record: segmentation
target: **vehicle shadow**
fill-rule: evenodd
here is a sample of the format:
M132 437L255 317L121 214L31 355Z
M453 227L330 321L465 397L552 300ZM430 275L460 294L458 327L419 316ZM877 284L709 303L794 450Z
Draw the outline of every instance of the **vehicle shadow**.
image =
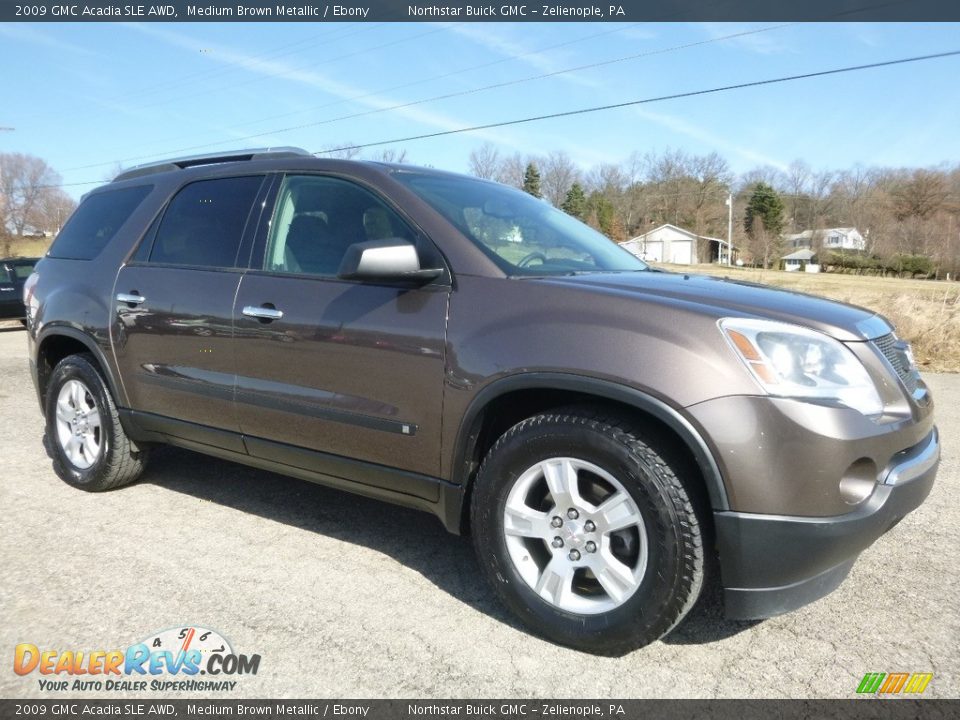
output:
M157 447L139 483L147 483L297 528L377 551L418 572L440 589L482 613L517 629L524 629L499 603L484 582L469 539L452 535L445 530L440 521L429 514L325 487L317 484L172 447Z
M505 610L483 580L469 538L450 535L437 519L425 513L358 496L312 483L171 447L160 447L155 450L149 466L140 481L284 524L377 551L418 572L438 588L478 611L521 632L529 632ZM757 622L732 622L724 619L719 588L713 582L683 623L661 641L670 644L695 645L716 642L753 627Z
M681 624L664 637L661 642L671 645L702 645L720 641L735 636L760 624L764 620L734 621L725 618L720 584L715 580L706 584L699 600Z

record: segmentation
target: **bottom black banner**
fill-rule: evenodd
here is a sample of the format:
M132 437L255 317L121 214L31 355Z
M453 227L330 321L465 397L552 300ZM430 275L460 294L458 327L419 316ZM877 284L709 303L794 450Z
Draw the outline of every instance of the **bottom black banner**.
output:
M700 718L731 718L737 720L815 720L833 718L858 718L882 720L960 718L960 700L889 700L864 698L856 700L455 700L123 700L0 700L0 718L20 718L69 720L75 718L142 718L152 720L163 717L191 718L222 717L312 718L377 720L384 718L403 720L430 720L434 718L495 718L499 720L566 719L681 720Z

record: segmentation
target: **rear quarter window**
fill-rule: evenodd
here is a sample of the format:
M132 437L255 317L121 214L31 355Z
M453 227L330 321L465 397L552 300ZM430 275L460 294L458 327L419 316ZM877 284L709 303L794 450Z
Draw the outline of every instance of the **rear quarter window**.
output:
M149 258L149 262L192 267L235 267L246 224L264 177L258 175L202 180L187 184L174 196L160 222Z
M48 252L48 256L54 258L88 260L95 258L116 234L119 229L128 219L152 189L152 184L96 193L87 197L75 211L59 234Z

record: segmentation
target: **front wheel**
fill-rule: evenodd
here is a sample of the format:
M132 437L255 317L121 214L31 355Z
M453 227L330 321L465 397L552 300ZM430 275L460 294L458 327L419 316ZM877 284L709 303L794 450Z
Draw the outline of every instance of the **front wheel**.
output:
M688 490L680 478L683 465L644 440L641 432L628 423L585 409L534 416L514 426L498 440L485 458L477 478L471 510L474 543L482 567L502 601L531 628L551 641L590 652L617 655L655 641L679 623L697 600L704 577L704 557L701 526Z
M103 491L133 482L141 473L146 462L146 450L139 448L127 436L120 422L115 404L90 355L71 355L59 362L52 372L45 399L46 433L55 472L69 484L87 491Z

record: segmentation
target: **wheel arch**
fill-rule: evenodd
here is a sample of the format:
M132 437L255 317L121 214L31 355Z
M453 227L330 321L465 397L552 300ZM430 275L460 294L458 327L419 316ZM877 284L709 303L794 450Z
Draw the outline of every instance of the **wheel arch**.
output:
M451 481L464 488L457 526L463 527L469 503L471 486L484 453L500 434L519 420L545 410L577 403L594 403L622 408L635 416L645 416L680 441L699 470L712 510L729 510L727 494L721 471L709 446L700 432L680 411L652 394L611 381L583 376L560 373L523 373L499 379L482 389L471 402L460 424L455 444L451 467ZM497 411L508 407L512 410L498 419ZM453 518L448 518L446 525L451 528Z
M39 334L36 341L37 350L36 355L37 391L41 407L45 409L45 398L50 375L56 366L63 358L73 354L88 353L93 356L100 371L116 404L122 406L124 397L103 351L89 335L78 329L68 325L47 325Z

